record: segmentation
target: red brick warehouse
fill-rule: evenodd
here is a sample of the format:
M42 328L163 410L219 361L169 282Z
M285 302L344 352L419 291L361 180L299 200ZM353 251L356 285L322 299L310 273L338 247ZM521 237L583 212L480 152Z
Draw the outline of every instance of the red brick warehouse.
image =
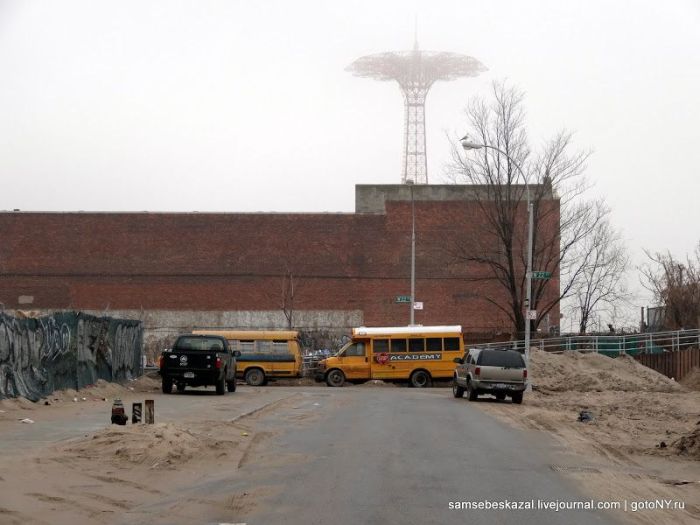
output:
M312 320L316 312L355 313L341 318L370 325L407 325L410 305L396 302L397 296L410 294L411 187L404 185L357 185L355 213L89 213L0 212L2 244L0 251L0 300L6 308L38 310L75 309L90 311L119 311L121 315L143 316L151 312L179 313L182 326L235 324L239 327L270 328L284 324L283 303L290 307L290 283L294 284L292 308L296 327L333 325ZM479 187L459 185L417 185L413 187L416 219L416 300L424 302L424 310L414 312L419 324L462 324L467 333L511 332L511 322L487 299L507 301L500 287L491 281L470 282L466 277L482 274L486 269L457 263L452 255L454 246L469 243L484 221L474 197ZM548 300L558 294L559 283L556 271L547 291ZM559 201L551 195L546 204L558 209ZM552 325L558 325L558 309L552 312ZM152 317L151 328L157 327L159 315ZM558 213L549 228L558 228Z

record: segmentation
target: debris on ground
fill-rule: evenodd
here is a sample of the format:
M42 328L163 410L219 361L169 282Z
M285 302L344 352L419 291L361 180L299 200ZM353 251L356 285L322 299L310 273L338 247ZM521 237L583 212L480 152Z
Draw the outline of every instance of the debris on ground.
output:
M683 436L674 442L673 445L674 450L680 455L688 456L692 458L700 460L700 426L686 435Z
M595 418L591 411L585 410L581 410L578 417L578 421L581 422L591 422L595 421Z

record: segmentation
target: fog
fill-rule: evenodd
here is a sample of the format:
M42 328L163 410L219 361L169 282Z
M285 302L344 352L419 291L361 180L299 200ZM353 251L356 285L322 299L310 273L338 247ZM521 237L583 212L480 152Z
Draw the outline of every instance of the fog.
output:
M356 183L400 183L404 103L397 84L353 77L344 68L361 55L412 48L416 16L421 49L468 54L490 69L478 77L435 84L426 101L429 182L442 182L450 147L447 136L457 137L466 128L462 112L471 96L487 96L492 80L505 78L525 91L530 138L535 146L562 128L575 131L576 147L594 150L586 171L594 186L591 195L605 196L637 262L644 248L684 255L698 242L700 139L700 6L695 0L602 2L510 1L483 2L445 1L418 2L226 1L0 1L0 172L3 182L0 209L47 210L254 211L352 211Z

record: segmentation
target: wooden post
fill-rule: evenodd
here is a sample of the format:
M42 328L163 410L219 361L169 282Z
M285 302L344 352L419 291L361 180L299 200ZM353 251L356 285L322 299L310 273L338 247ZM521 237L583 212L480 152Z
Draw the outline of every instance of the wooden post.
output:
M132 424L136 424L141 422L142 418L142 403L140 402L133 402L132 405Z
M154 400L145 400L145 424L154 424Z

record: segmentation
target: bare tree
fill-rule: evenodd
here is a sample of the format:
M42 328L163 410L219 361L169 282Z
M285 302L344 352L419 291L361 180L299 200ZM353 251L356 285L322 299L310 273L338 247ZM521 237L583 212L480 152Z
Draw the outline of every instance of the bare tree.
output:
M572 287L572 298L579 317L579 334L585 334L587 330L592 314L602 308L615 308L630 297L624 278L629 266L629 256L619 233L610 224L607 218L602 221L592 234L583 239L575 251L577 260L582 262L581 269Z
M281 247L281 252L279 258L280 270L275 276L276 286L266 294L269 300L278 304L286 320L287 329L295 329L295 316L301 298L303 301L304 291L308 288L316 275L309 271L308 262L292 242L288 241ZM315 253L318 258L322 258L326 261L335 261L337 270L347 274L346 266L340 256L341 251L337 246L333 246L325 240L319 239L308 240L306 247L308 252Z
M700 326L700 241L693 255L687 256L685 261L674 258L670 252L664 253L652 253L645 251L649 261L640 268L643 286L654 294L654 298L663 308L663 318L664 328L669 329L693 328Z
M291 330L294 326L295 299L301 286L302 281L293 271L288 261L286 260L284 273L281 278L281 293L279 297L281 309L287 321L287 328Z
M493 99L489 104L480 99L473 100L465 111L471 140L498 148L508 155L484 147L475 154L464 155L458 140L453 142L453 160L448 169L451 180L475 185L474 196L483 219L483 226L471 225L471 236L452 249L455 260L467 264L467 279L471 281L492 281L499 285L506 297L482 297L508 316L519 335L525 330L524 304L526 280L527 215L524 184L510 157L523 169L528 179L534 211L533 269L559 275L560 289L551 291L552 280L533 280L532 308L537 311L534 329L562 299L570 294L584 267L576 248L594 233L610 211L601 201L585 201L581 198L587 188L584 172L589 152L573 151L571 133L561 131L535 151L531 150L526 133L522 91L501 82L494 82L492 89Z

